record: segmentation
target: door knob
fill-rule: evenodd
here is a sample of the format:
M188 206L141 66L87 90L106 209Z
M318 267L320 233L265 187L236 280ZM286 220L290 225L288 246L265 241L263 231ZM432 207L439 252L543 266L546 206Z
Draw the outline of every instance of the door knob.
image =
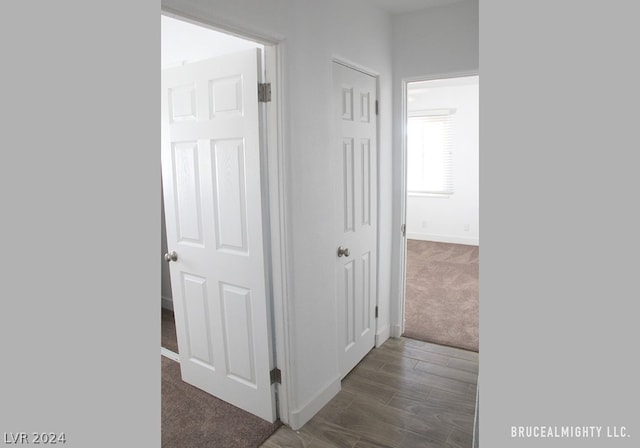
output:
M350 253L349 249L348 248L344 248L341 246L340 246L337 253L338 255L338 257L343 257L341 256L349 257Z
M165 253L164 255L164 259L166 262L177 261L178 257L177 253L174 251L170 252L172 253Z

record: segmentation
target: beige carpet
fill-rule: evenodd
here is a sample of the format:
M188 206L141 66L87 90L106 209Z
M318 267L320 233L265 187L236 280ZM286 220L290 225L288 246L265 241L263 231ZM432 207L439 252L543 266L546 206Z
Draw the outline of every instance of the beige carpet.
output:
M479 281L479 247L475 246L412 240L407 240L407 270L405 312L405 331L404 336L429 342L478 351Z
M162 368L162 407L161 436L163 448L247 448L258 447L282 424L278 421L272 424L181 381L179 363L161 356Z
M278 422L271 424L182 381L179 364L165 357L161 357L162 375L162 448L197 448L222 447L236 448L257 447L273 433L282 424ZM173 311L162 308L162 347L178 353L176 332Z

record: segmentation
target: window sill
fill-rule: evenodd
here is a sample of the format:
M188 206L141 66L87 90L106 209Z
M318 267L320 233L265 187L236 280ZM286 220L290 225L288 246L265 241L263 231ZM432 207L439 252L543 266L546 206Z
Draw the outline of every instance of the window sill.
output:
M450 198L451 194L445 193L434 193L416 192L412 192L410 191L406 194L411 197L418 197L439 198Z

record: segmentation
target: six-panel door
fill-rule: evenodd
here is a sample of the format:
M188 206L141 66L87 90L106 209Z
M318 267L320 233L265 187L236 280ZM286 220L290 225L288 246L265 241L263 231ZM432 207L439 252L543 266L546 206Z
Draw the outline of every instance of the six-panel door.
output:
M338 63L333 62L334 135L333 145L336 152L337 208L336 281L336 295L339 335L339 356L341 373L344 377L368 352L375 344L375 318L377 262L377 123L375 110L376 96L376 78ZM348 248L349 255L338 256L337 247Z
M271 363L263 233L258 97L259 49L166 69L162 74L162 166L168 248L179 256L170 266L182 380L273 423L276 417L274 396L269 374Z

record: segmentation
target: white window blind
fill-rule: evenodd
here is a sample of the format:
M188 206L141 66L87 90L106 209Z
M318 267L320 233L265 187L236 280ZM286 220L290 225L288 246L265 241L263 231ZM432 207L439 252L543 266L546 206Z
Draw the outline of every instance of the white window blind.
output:
M441 194L453 194L454 190L452 166L452 153L451 114L445 114L417 116L408 118L407 139L407 188L409 192L418 193Z

